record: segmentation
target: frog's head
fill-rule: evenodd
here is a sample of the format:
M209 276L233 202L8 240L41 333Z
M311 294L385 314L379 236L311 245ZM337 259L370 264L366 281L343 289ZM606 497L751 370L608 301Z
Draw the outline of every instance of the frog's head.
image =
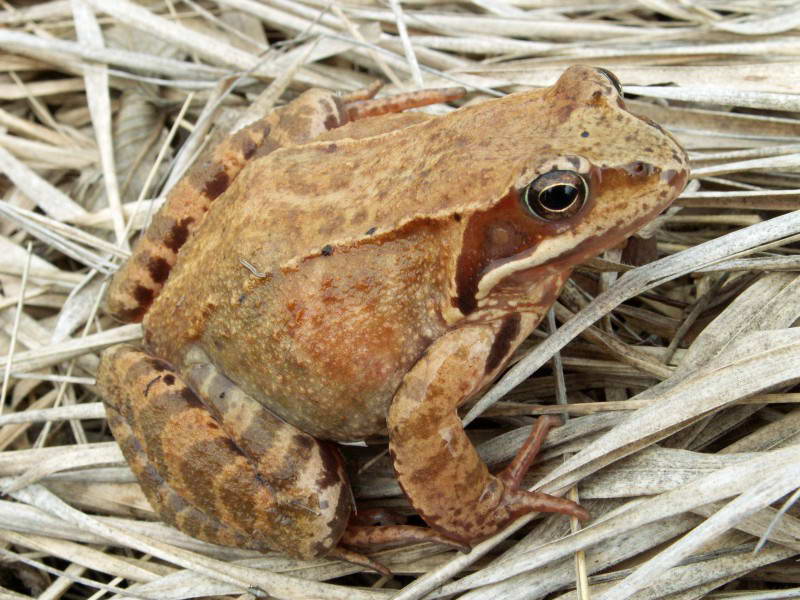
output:
M496 102L496 110L482 112L484 117L493 120L497 142L486 144L479 151L491 168L495 199L472 213L463 230L462 249L456 267L453 306L463 315L501 313L549 304L553 297L540 297L542 285L557 289L575 265L621 242L665 209L683 191L689 171L687 154L669 133L649 120L634 115L625 108L618 80L606 70L577 66L567 69L552 88L509 96Z

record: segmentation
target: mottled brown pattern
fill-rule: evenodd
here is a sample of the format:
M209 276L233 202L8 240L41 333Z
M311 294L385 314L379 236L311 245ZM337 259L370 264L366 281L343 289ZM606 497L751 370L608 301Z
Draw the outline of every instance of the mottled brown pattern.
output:
M226 191L230 183L230 178L224 168L220 166L216 172L211 176L207 177L206 182L202 189L202 193L210 200L214 200L225 191Z
M155 256L157 257L151 257L148 262L148 270L151 278L155 283L162 284L167 278L171 269L171 265L166 260L161 257Z
M278 549L299 557L319 555L313 548L331 548L346 526L352 502L341 462L335 449L318 445L312 438L271 417L272 429L265 425L263 410L254 412L262 427L244 432L259 439L230 438L225 430L239 431L235 424L241 407L236 404L237 390L220 375L204 368L205 387L217 391L216 399L206 399L222 421L220 427L197 396L171 372L164 370L168 367L132 346L115 346L105 352L97 377L108 406L125 405L125 419L116 416L110 421L129 462L137 461L137 473L153 505L167 521L195 535L222 543L246 535L254 539L245 546L263 549ZM259 441L270 434L285 437L273 452L271 443ZM317 488L320 476L327 479L324 489ZM301 481L308 481L314 488L303 489ZM253 462L267 468L253 471ZM255 456L247 452L255 449L264 454ZM282 472L276 461L286 463ZM230 530L217 536L218 529ZM283 531L277 540L272 534ZM324 475L313 472L320 467ZM251 400L245 407L256 406Z
M665 207L679 192L687 177L686 155L669 135L628 113L611 77L588 67L572 67L551 87L474 105L444 116L394 115L347 123L350 99L370 97L374 89L343 100L313 89L217 146L176 187L113 284L108 304L116 315L144 317L146 354L123 346L103 353L98 384L129 430L112 425L161 516L187 531L228 541L245 537L249 544L307 557L330 553L366 565L368 560L337 547L352 509L352 498L338 450L320 439L346 441L387 432L399 481L418 513L444 538L468 545L491 534L515 516L535 509L586 515L571 502L518 490L518 478L536 451L529 443L506 472L491 476L464 433L456 409L495 377L547 310L575 264L616 243ZM521 190L540 175L575 170L589 187L580 209L544 220L520 201ZM408 107L409 100L368 100L353 113Z
M498 203L486 210L477 212L471 216L465 230L456 275L457 294L452 301L464 315L468 315L476 310L478 306L477 294L480 278L488 271L497 266L500 262L515 258L521 253L530 251L544 238L557 236L563 229L564 222L553 223L534 218L524 206L516 189L510 189ZM578 221L580 213L570 219Z
M492 373L507 359L513 342L518 338L520 327L520 315L515 313L504 318L489 352L486 362L485 369L486 373Z
M177 222L173 223L167 235L164 239L164 245L175 253L177 253L187 240L189 236L190 227L195 221L195 219L191 217L187 217Z
M303 101L278 109L216 145L197 161L184 178L170 192L164 205L154 217L151 224L135 245L131 259L124 264L113 280L106 299L108 312L123 322L139 322L147 312L149 305L138 302L134 296L136 290L142 288L151 290L154 298L158 295L176 259L175 255L201 225L212 202L227 189L250 160L266 156L282 146L306 143L327 130L323 123L306 119L306 127L296 127L296 123L303 111ZM302 96L310 102L317 102L316 98L330 98L330 94L319 90L311 90ZM157 261L158 270L151 269Z

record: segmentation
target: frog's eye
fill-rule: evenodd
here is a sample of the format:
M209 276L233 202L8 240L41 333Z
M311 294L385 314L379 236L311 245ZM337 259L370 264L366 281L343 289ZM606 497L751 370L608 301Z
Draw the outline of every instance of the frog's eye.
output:
M588 195L588 189L584 179L577 172L566 170L554 170L538 177L522 190L521 195L522 202L533 215L548 221L560 221L571 217L577 213L585 203Z
M602 68L597 68L597 70L605 76L612 84L615 88L621 97L623 94L623 92L621 84L618 78L614 74L607 70Z

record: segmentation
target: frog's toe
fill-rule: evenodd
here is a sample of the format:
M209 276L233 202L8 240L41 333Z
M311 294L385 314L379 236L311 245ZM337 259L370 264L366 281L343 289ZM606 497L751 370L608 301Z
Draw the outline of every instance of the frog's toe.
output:
M404 546L416 543L429 542L441 544L463 552L468 551L470 546L426 527L410 525L386 525L382 526L368 525L355 525L351 523L345 530L339 544L349 547L370 551Z
M561 424L560 418L551 416L545 416L538 419L534 425L527 439L513 460L497 477L503 488L501 499L496 510L511 517L533 512L556 512L573 516L582 521L589 519L589 513L582 507L573 501L543 493L526 491L520 487L522 479L530 466L535 459L550 429Z
M522 489L507 488L503 495L497 511L503 515L500 525L502 527L512 519L531 512L555 512L572 516L582 521L588 520L591 516L582 506L570 500L563 498L539 492L532 492Z

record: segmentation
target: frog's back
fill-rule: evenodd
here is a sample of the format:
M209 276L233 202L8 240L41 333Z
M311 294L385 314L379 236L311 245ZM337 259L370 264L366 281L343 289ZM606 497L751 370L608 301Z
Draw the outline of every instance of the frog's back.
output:
M292 268L277 268L258 274L250 270L263 268L257 262L249 268L239 263L239 248L214 245L215 251L202 254L208 259L203 274L188 268L199 256L174 271L176 285L167 286L147 317L161 323L168 313L181 325L174 330L147 328L147 342L155 352L177 364L193 343L202 347L221 371L282 418L317 437L347 441L385 432L386 408L405 373L415 364L429 344L447 329L437 308L444 298L448 228L439 221L419 222L403 235L384 236L380 241L338 247L331 252L308 257Z
M411 164L409 172L375 178L369 189L358 189L353 182L354 165L362 159L373 172L386 168L379 153L369 151L369 147L346 140L280 152L249 167L210 211L199 234L185 246L165 288L146 318L147 342L156 354L178 364L191 344L199 344L225 374L283 418L318 437L345 440L358 439L384 431L386 409L404 374L447 327L440 316L440 304L445 301L450 256L447 252L458 236L455 219L432 216L426 207L411 215L397 205L398 181L393 192L385 187L392 178L413 176L420 166ZM150 323L171 322L178 324L173 330L149 327Z

